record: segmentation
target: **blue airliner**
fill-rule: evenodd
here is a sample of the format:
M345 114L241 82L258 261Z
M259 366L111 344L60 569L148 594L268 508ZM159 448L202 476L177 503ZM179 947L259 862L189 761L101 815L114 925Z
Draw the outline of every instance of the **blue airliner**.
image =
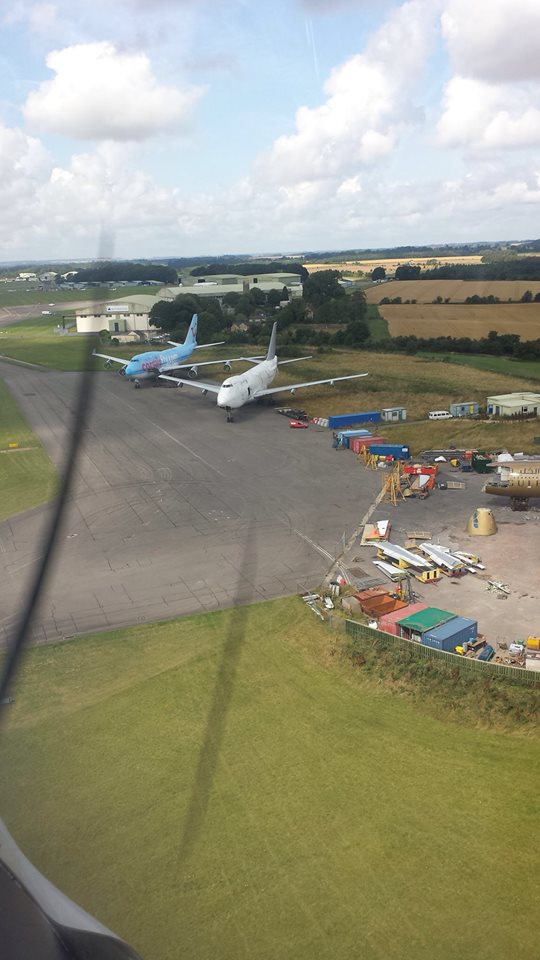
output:
M194 313L184 342L180 344L169 341L171 349L149 351L136 355L129 360L94 352L95 356L100 357L106 360L105 367L110 367L113 362L121 364L123 368L119 372L134 383L135 387L139 387L142 380L171 379L163 375L172 370L188 368L188 376L192 379L196 379L198 372L198 367L222 363L226 371L230 370L232 361L242 358L234 358L224 361L220 360L189 364L182 362L190 357L194 350L213 346L222 345L225 341L200 345L196 344L198 316Z

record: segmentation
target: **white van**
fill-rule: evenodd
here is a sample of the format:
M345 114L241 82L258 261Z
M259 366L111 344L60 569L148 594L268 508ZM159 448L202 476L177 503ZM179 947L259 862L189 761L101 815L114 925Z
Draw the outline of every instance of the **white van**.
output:
M427 417L431 420L450 419L453 419L451 412L444 410L440 410L436 411L430 411Z

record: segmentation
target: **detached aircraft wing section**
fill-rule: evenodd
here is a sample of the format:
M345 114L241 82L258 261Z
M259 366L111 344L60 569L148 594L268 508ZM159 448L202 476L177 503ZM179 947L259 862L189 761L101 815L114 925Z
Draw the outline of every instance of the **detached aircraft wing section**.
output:
M267 396L281 392L293 391L300 388L326 384L332 384L342 381L361 378L368 376L368 373L328 378L314 381L279 386L258 391L253 395L259 397Z
M173 382L179 386L183 387L184 385L194 387L204 392L219 393L220 385L216 384L206 383L196 380L192 380L190 379L186 380L166 374L159 374L158 378Z

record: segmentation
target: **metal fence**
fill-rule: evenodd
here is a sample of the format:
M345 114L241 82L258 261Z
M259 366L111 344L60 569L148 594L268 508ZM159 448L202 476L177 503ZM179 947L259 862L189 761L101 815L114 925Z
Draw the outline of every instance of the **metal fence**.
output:
M435 659L445 663L449 669L458 670L463 673L474 674L482 676L487 679L498 678L511 682L527 685L540 685L540 674L525 669L471 659L460 655L435 649L424 645L418 642L395 636L379 630L371 628L364 624L346 619L345 624L346 633L354 639L364 640L373 643L378 640L385 642L389 645L393 645L407 652L412 659Z

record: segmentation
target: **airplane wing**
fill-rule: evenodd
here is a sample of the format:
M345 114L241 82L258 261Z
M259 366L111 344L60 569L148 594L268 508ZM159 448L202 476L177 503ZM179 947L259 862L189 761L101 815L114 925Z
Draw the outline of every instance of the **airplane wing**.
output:
M233 358L227 358L211 361L205 361L201 362L194 360L190 362L178 364L170 368L180 370L209 365L223 365L245 360L247 358L241 357Z
M120 358L117 356L112 356L104 355L100 353L93 351L92 355L101 358L106 359L106 360L119 363L125 366L130 362L129 360Z
M259 357L247 357L238 358L236 359L255 364L258 364L266 358L266 357L262 355ZM278 361L278 365L280 365L302 361L303 360L307 360L312 358L311 354L310 356L303 357Z
M281 392L292 391L304 387L308 387L325 384L332 384L342 381L369 376L365 373L363 374L357 374L346 376L335 377L331 378L307 382L286 385L258 391L253 395L256 397L261 397L270 395Z
M201 349L225 344L225 340L220 342L211 343L205 344L199 344L195 345L193 349ZM176 342L170 341L166 341L169 345L178 347L186 345L183 343L181 344Z
M301 357L292 359L287 359L278 361L278 365L282 365L290 363L299 362L305 360L313 359L312 358L311 354L310 356Z
M178 386L182 387L185 385L194 387L204 392L218 393L220 389L220 385L216 384L205 383L197 380L185 380L165 374L159 374L159 378L176 383Z

